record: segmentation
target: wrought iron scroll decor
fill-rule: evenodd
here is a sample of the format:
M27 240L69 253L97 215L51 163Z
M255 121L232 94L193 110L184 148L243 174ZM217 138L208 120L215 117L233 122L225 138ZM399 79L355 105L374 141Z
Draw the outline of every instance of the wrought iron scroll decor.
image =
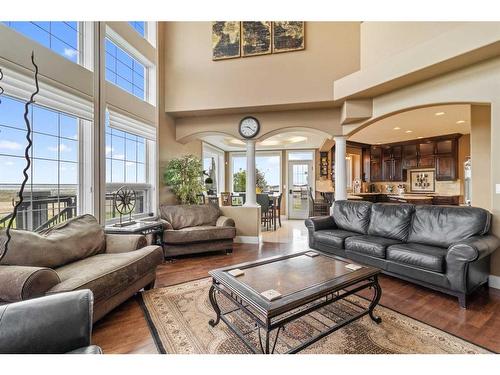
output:
M31 95L29 101L25 102L24 115L24 119L26 126L26 135L27 145L25 149L24 156L26 161L26 165L22 172L24 177L19 192L19 201L14 205L13 213L6 227L6 240L3 251L0 254L0 261L7 253L9 244L11 240L11 235L10 231L13 223L16 218L19 206L23 203L24 197L23 197L25 186L27 183L29 177L27 173L31 166L30 154L30 150L32 146L32 131L30 122L28 116L29 110L29 106L35 103L34 97L39 93L38 72L38 67L35 61L34 52L31 53L31 61L35 70L34 74L35 90ZM3 73L1 77L3 78ZM3 94L3 89L1 91Z

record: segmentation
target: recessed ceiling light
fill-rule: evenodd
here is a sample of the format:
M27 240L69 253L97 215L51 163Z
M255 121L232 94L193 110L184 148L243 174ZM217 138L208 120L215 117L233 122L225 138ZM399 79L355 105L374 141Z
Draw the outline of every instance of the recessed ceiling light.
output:
M416 138L421 139L424 137L420 136Z
M462 124L466 122L465 120L459 120L455 123L458 124Z
M436 112L435 115L437 116L441 116L445 114L445 112Z
M408 131L405 131L405 133L411 133L414 131L410 130L406 130Z
M393 130L399 130L402 128L398 127L394 127Z

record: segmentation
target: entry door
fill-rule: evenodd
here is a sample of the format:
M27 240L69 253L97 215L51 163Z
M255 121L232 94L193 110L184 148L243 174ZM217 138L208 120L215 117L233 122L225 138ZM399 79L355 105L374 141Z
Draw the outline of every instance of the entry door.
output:
M306 219L309 215L309 189L311 185L313 173L313 166L312 161L288 161L288 215L289 219Z

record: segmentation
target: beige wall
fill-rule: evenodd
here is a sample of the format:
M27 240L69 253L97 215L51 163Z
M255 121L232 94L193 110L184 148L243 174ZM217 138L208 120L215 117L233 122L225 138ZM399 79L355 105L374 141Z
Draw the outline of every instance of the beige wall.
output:
M167 83L165 100L167 112L173 112L295 104L299 103L332 102L332 81L359 69L359 22L306 22L306 47L304 51L250 57L216 61L212 61L211 40L211 22L167 22L164 23L166 38L166 79Z
M169 116L165 111L164 101L160 99L158 103L159 132L158 137L159 177L159 204L174 204L177 202L175 196L163 182L163 172L167 162L173 158L186 154L193 154L201 157L202 148L201 141L197 140L186 144L182 144L176 141L175 132L175 124L174 119ZM161 53L166 50L162 48L164 41L163 24L159 22L158 44L160 53L158 57L159 64L158 67L158 92L162 93L165 88L165 73L164 64L165 56Z
M260 207L225 206L221 206L222 215L232 218L235 222L236 230L236 242L245 242L245 239L240 237L250 237L257 241L261 233L260 217Z
M384 60L405 50L413 48L418 45L429 41L437 36L465 23L466 22L362 22L361 27L360 46L361 50L360 59L362 69L372 67Z
M491 164L491 134L490 127L491 125L490 106L471 106L471 147L472 177L472 205L488 209L492 209Z
M267 112L248 112L260 120L261 129L257 139L262 140L283 131L305 130L314 132L324 136L331 136L343 133L340 123L340 112L338 108L333 108L329 109L317 109ZM245 114L228 114L220 115L176 118L176 139L181 142L187 142L199 138L200 136L213 134L215 133L229 135L237 138L241 138L238 132L238 123Z

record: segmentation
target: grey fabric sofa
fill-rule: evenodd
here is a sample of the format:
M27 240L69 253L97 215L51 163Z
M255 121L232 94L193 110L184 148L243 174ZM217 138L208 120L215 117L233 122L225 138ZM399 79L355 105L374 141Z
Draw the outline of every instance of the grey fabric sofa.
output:
M163 262L163 254L160 246L148 246L145 237L141 235L106 235L94 217L86 214L67 221L40 234L26 231L16 230L11 231L12 237L8 252L0 263L0 302L15 302L41 296L89 288L94 294L94 321L96 321L144 287L151 288L154 284L157 266ZM0 247L4 244L6 238L4 229L0 233Z
M236 234L236 230L234 220L222 215L218 206L213 204L205 205L162 205L160 208L160 216L164 226L163 240L165 257L171 257L181 255L217 251L226 251L226 253L231 253L233 249L233 240Z
M386 273L433 289L457 296L462 307L466 307L467 298L474 290L488 283L490 256L500 245L500 240L490 233L491 214L487 210L473 207L441 206L416 206L409 204L390 204L353 201L335 201L332 216L314 217L306 220L309 237L309 246L314 249L330 253L362 263L380 268Z
M93 296L91 290L84 290L58 294L0 306L0 354L102 354L101 347L91 344L93 305Z

